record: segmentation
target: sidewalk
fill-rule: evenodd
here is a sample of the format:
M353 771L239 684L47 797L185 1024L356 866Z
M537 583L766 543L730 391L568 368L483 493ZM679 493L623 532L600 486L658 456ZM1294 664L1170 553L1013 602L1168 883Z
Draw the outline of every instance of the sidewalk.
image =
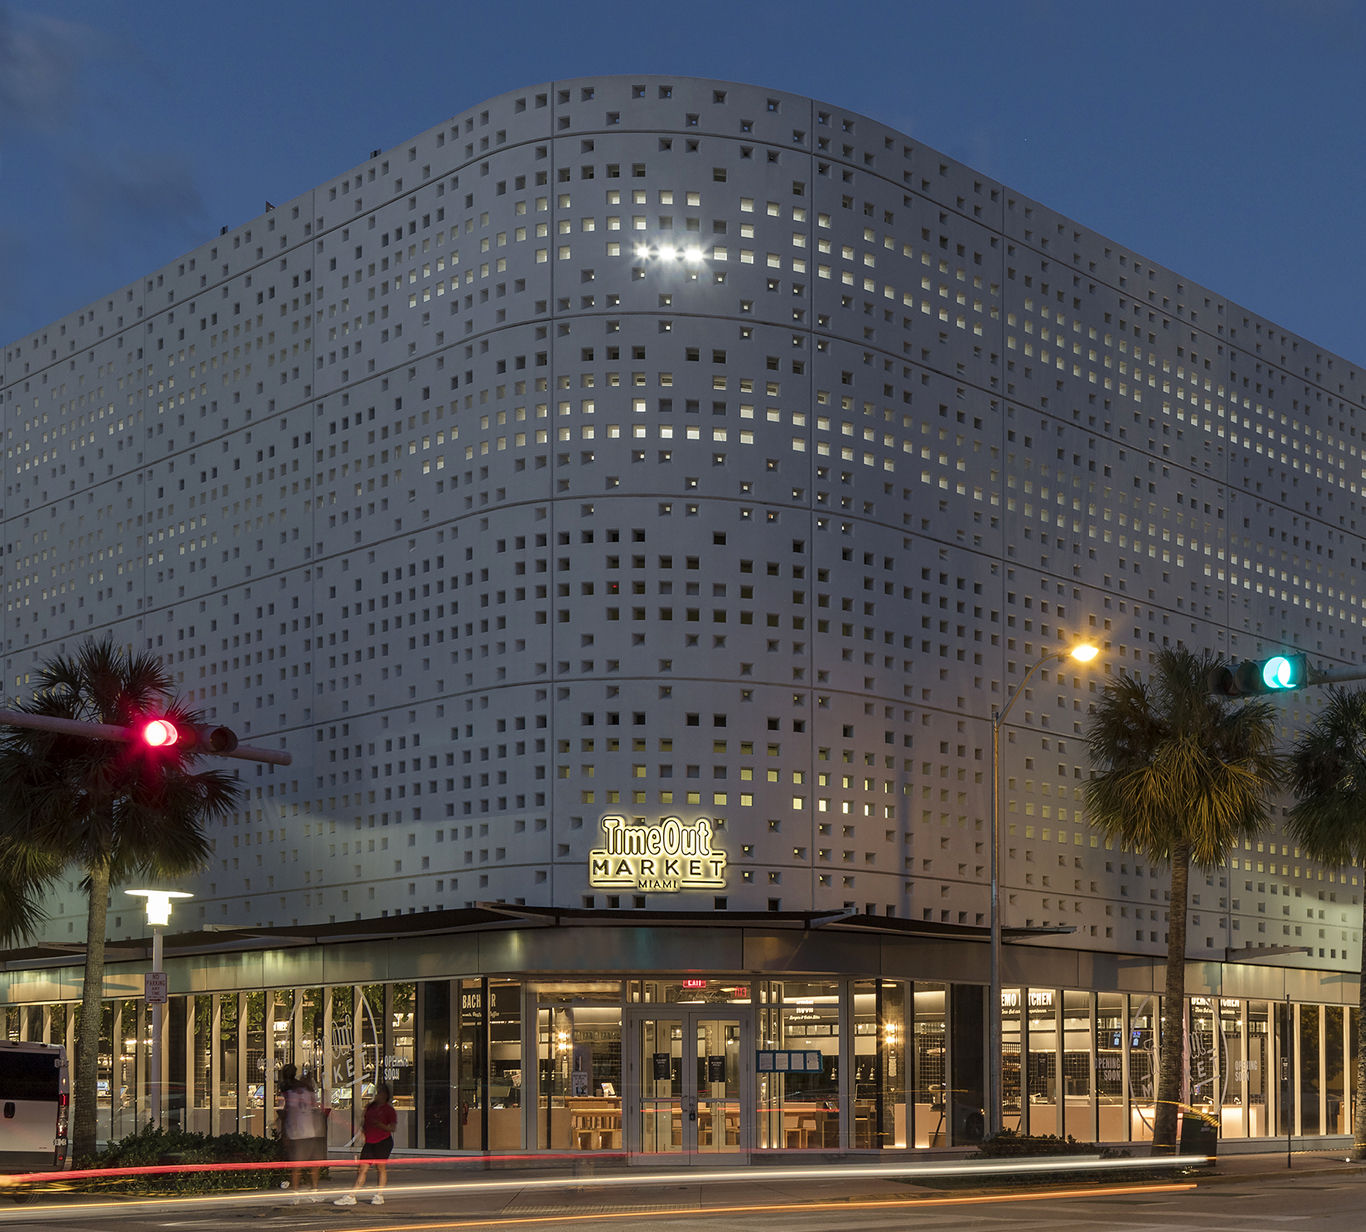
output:
M1366 1161L1350 1160L1350 1147L1340 1152L1304 1151L1291 1153L1288 1167L1286 1152L1231 1155L1219 1157L1213 1167L1201 1170L1195 1179L1202 1184L1209 1183L1280 1179L1330 1175L1347 1177L1366 1173Z

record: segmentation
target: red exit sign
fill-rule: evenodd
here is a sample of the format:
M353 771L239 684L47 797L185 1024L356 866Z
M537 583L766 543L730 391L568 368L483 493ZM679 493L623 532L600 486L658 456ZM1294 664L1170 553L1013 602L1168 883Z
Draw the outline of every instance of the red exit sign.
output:
M688 980L686 979L681 981L681 986L686 989L705 989L707 986L707 980Z

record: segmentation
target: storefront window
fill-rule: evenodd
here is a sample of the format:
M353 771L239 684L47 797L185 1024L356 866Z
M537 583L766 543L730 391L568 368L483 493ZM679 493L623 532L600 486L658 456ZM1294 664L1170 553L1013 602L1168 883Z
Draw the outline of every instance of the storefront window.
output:
M222 994L217 997L217 1021L215 1025L214 1045L217 1050L217 1123L212 1132L220 1134L237 1132L237 1105L239 1085L238 1060L238 1031L239 1025L238 994Z
M419 1145L427 1149L445 1150L450 1148L451 1136L450 1046L451 1026L450 981L428 981L422 985L421 1018L423 1105L422 1118L424 1139Z
M394 1135L396 1148L411 1148L417 1145L416 1120L416 1071L414 1050L415 984L397 983L389 986L388 1034L383 1061L383 1079L390 1087L398 1122Z
M267 995L262 992L252 992L245 995L246 1017L242 1041L245 1054L245 1074L246 1088L243 1094L241 1132L262 1136L267 1132L265 1112L266 1040L265 1008Z
M331 1088L321 1097L333 1111L329 1119L329 1142L344 1142L353 1137L360 1123L354 1108L358 1095L360 1073L354 1001L356 991L350 984L329 989L301 989L299 1048L295 1061L300 1073L327 1074ZM325 1039L329 1053L322 1052Z
M601 981L534 984L531 989L537 1000L537 1085L538 1089L536 1145L563 1150L620 1150L623 1144L622 1099L622 1042L621 984ZM643 1102L658 1084L644 1071L640 1079ZM641 1131L649 1137L654 1122L643 1114ZM644 1145L644 1151L667 1149L667 1145ZM668 1098L677 1098L682 1090L675 1083ZM647 1057L656 1051L652 1037ZM681 1026L678 1041L671 1041L681 1050Z
M477 979L460 980L455 1048L456 1056L457 1130L454 1148L462 1150L479 1150L483 1147L487 1081L487 1028L484 981Z
M1218 1054L1221 1070L1219 1078L1221 1135L1230 1138L1247 1136L1246 1120L1248 1073L1248 1063L1242 1024L1242 1001L1222 998L1219 1002L1219 1038L1221 1042Z
M521 983L509 980L489 980L488 985L489 1012L488 1019L489 1041L489 1134L487 1150L516 1150L522 1147L522 1111L523 1075L521 1040Z
M210 994L193 997L192 1047L193 1091L187 1128L191 1132L208 1134L213 1132L210 1122L210 1095L214 1031L213 998Z
M112 1122L112 1109L118 1102L111 1090L117 1083L114 1065L115 1006L113 1002L103 1001L101 1005L101 1021L98 1048L97 1091L97 1123L102 1133L109 1133Z
M138 1127L137 1117L139 1106L137 1072L138 1032L138 1001L120 1001L115 1003L115 1042L117 1046L115 1055L112 1094L112 1118L111 1137L116 1140L136 1132Z
M191 1016L193 1012L194 997L174 996L169 999L163 1021L164 1045L162 1052L164 1071L169 1079L162 1085L162 1113L167 1127L185 1128L188 1116L193 1058L189 1051L193 1043ZM151 1075L151 1015L149 1010L145 1023L147 1058L147 1072ZM53 1041L57 1043L58 1016L59 1010L65 1022L65 1007L54 1007L52 1021Z
M1270 1025L1268 1001L1250 1001L1245 1003L1246 1019L1246 1051L1245 1055L1246 1095L1248 1110L1247 1132L1249 1137L1264 1137L1269 1135L1268 1102L1271 1073Z
M762 1050L780 1052L786 1065L789 1051L816 1054L819 1068L803 1068L801 1072L757 1072L758 1146L769 1148L802 1149L834 1148L839 1146L840 983L833 981L802 982L787 980L768 984L769 1009L763 1014Z
M1274 1063L1278 1068L1276 1086L1277 1097L1275 1109L1276 1136L1287 1136L1295 1131L1295 1089L1298 1084L1298 1073L1294 1043L1295 1009L1290 1002L1273 1003Z
M1029 1107L1029 1134L1060 1134L1058 1119L1058 1005L1055 990L1032 988L1027 991L1027 1083Z
M1189 1094L1187 1100L1191 1109L1209 1118L1217 1119L1218 1103L1218 1082L1221 1066L1218 1048L1222 1038L1216 1031L1213 1000L1206 997L1193 997L1188 1000L1188 1021L1186 1049Z
M1129 997L1129 1088L1131 1141L1147 1141L1152 1139L1158 1062L1158 1045L1159 997L1137 994Z
M270 1033L273 1058L273 1077L277 1079L279 1070L283 1065L295 1063L294 1050L294 1024L293 1020L294 998L293 990L276 990L271 994L272 1016Z
M1320 1041L1321 1016L1320 1007L1316 1005L1299 1005L1299 1064L1300 1134L1313 1135L1321 1132L1320 1105L1321 1082L1320 1069L1321 1048Z
M1343 1114L1345 1106L1344 1029L1345 1012L1342 1006L1330 1006L1325 1008L1325 1046L1324 1050L1325 1104L1325 1122L1322 1131L1327 1134L1338 1134L1347 1132Z
M1091 992L1067 990L1063 992L1063 1069L1064 1133L1081 1141L1094 1141L1091 1108L1091 1067L1092 1063Z
M1361 1095L1357 1083L1359 1012L1357 1008L1349 1007L1346 1016L1347 1065L1346 1070L1350 1093L1349 1106L1346 1114L1344 1132L1354 1132L1357 1102Z
M1099 1141L1127 1141L1127 1127L1124 1112L1124 1047L1125 1019L1123 994L1102 992L1097 995L1097 1040L1096 1089Z
M854 1146L859 1149L906 1146L906 1117L904 1044L905 1026L905 993L903 984L893 981L869 980L853 984L854 1050Z
M985 1077L984 1062L986 1041L985 992L981 985L955 984L950 986L951 994L950 1026L952 1043L950 1048L951 1078L952 1146L963 1146L981 1142L985 1129Z
M361 1077L359 1101L362 1108L374 1098L375 1085L381 1078L386 1047L385 1014L385 985L374 984L361 987L356 1027L360 1048Z
M317 1095L323 1106L331 1106L333 1093L327 1089L330 1076L326 1048L328 991L320 988L306 988L295 992L300 1001L297 1051L293 1059L300 1076L311 1077L317 1089ZM334 1006L340 1003L346 1008L343 1021L349 1029L351 1022L351 987L346 987L332 992ZM353 1130L340 1139L344 1142L353 1134ZM350 1096L349 1077L346 1095Z
M945 985L918 982L913 985L913 1130L915 1147L936 1147L949 1145L947 1114L948 1089Z
M1021 989L1008 988L1001 991L1001 1066L1002 1128L1017 1132L1024 1132L1020 1085L1021 1081Z

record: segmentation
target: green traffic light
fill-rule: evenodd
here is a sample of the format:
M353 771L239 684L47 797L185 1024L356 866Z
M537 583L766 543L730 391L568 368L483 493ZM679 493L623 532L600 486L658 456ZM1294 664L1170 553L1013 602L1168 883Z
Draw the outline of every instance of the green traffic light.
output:
M1266 661L1263 666L1262 675L1263 681L1269 689L1280 690L1290 688L1294 678L1293 666L1289 658L1282 656L1277 656Z

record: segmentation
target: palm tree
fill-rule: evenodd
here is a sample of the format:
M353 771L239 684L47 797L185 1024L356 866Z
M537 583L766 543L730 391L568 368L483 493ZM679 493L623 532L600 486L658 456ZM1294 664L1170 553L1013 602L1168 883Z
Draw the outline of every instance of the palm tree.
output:
M1088 752L1097 774L1086 786L1090 823L1157 864L1170 863L1171 882L1162 1040L1153 1143L1154 1154L1174 1154L1182 1080L1188 880L1191 863L1206 870L1223 865L1229 849L1266 826L1270 798L1282 782L1283 764L1275 750L1275 707L1263 701L1234 705L1210 694L1207 679L1219 659L1182 648L1160 651L1148 682L1123 676L1107 684L1087 733Z
M1350 691L1330 689L1322 711L1294 746L1290 763L1290 786L1299 800L1290 812L1287 830L1308 857L1336 867L1366 860L1366 690ZM1366 1009L1366 930L1363 931L1357 1036L1357 1091L1366 1090L1366 1054L1362 1047ZM1355 1159L1366 1159L1366 1099L1357 1098L1353 1130Z
M135 744L12 727L0 735L0 856L8 851L49 882L67 866L80 868L89 904L81 1019L77 1042L72 1141L74 1158L93 1157L96 1143L96 1097L107 909L111 887L134 877L179 877L205 867L210 849L202 825L230 810L238 790L232 778L221 771L190 772L193 756L177 749L150 751ZM170 678L151 655L124 653L109 638L84 645L73 657L58 655L39 668L33 699L14 705L20 711L102 724L129 725L148 714L166 715L179 724L191 724L203 718L173 702Z

